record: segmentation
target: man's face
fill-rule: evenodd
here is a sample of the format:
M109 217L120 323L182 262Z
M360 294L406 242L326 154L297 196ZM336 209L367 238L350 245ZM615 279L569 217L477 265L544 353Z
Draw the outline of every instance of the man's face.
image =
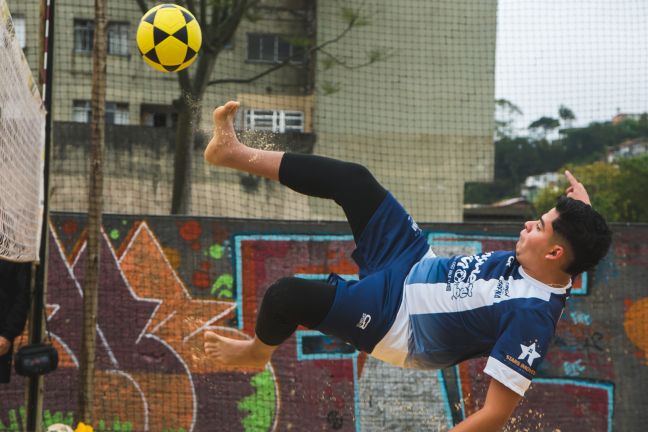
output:
M552 247L556 242L553 236L554 233L552 225L553 221L559 217L559 214L555 208L552 209L540 217L540 219L526 222L520 234L519 239L516 244L516 256L518 260L522 265L529 264L534 260L541 260L551 251Z

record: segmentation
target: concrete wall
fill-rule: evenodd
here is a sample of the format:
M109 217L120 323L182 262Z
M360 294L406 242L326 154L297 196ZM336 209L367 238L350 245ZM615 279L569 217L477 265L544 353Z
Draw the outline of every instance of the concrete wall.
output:
M107 174L104 179L103 211L107 213L146 214L168 214L170 209L174 151L174 130L166 128L153 128L141 126L119 126L109 125L106 129L106 140L104 170ZM194 142L192 213L213 216L288 219L309 219L313 217L305 197L299 195L270 181L229 170L217 169L203 161L203 150L207 141L207 135L199 134ZM87 211L87 187L89 175L90 141L90 125L71 122L56 122L53 131L54 149L51 166L51 209L59 211ZM312 154L316 136L307 133L273 134L254 133L256 142L270 143L273 149Z
M331 54L348 61L351 66L364 63L370 50L381 50L388 57L360 70L339 67L324 71L322 57L318 60L317 88L327 82L339 85L339 92L315 98L315 129L318 135L317 153L365 163L388 188L395 193L416 219L423 221L461 221L464 181L491 181L493 169L494 85L496 19L497 1L444 0L436 1L409 0L405 1L353 0L344 3L348 8L359 10L362 18L369 20L369 25L352 30L343 42L329 48ZM318 5L318 41L328 40L342 31L346 22L340 18L338 2L320 1ZM324 215L335 214L333 207L313 202Z
M133 431L215 431L303 430L376 431L446 430L483 403L488 381L482 372L484 360L476 359L442 371L401 370L381 363L309 330L300 329L276 352L270 365L262 372L218 368L203 355L202 333L209 330L246 338L252 336L259 302L266 287L279 277L294 275L323 279L330 271L353 276L358 270L349 255L354 247L345 223L299 223L165 216L105 215L99 302L96 418L104 421L107 430L128 423ZM648 295L645 284L648 273L648 226L616 226L613 249L597 268L577 281L549 353L524 401L515 411L509 430L554 431L642 431L648 421L644 383L648 381ZM47 307L49 324L60 355L60 369L45 378L45 405L49 418L73 416L76 409L82 301L86 255L83 216L56 212L51 220ZM520 228L514 225L422 225L437 254L469 253L512 248ZM25 381L15 376L11 384L0 389L0 430L19 421Z

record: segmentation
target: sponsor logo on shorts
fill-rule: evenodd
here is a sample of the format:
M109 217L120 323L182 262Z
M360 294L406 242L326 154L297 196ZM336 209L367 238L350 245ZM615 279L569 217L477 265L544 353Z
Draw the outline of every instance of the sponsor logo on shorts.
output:
M419 233L421 232L421 230L418 225L413 219L411 216L408 216L409 222L411 223L411 227L414 232Z
M362 316L356 326L359 328L365 330L371 320L371 316L369 314L363 313Z

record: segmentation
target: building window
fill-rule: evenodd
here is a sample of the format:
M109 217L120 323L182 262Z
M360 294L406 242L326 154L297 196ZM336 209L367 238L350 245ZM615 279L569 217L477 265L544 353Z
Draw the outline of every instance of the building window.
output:
M128 53L129 27L129 23L119 22L113 22L108 24L107 30L108 42L107 50L109 54L126 56Z
M94 28L94 23L92 20L88 20L74 19L74 51L78 53L89 53L92 51Z
M156 105L142 104L141 109L141 125L152 127L166 127L171 128L176 126L177 122L177 111L172 106L162 105Z
M16 15L12 17L13 21L15 35L20 47L24 50L26 47L26 21L24 16Z
M90 101L74 100L73 105L72 119L74 122L85 123L90 123L90 118L91 112Z
M105 118L106 124L123 125L129 125L129 108L127 103L106 102L105 109ZM91 106L90 101L84 100L74 100L73 105L72 119L74 122L85 123L89 123L91 118Z
M296 111L268 110L245 110L244 129L269 131L277 133L294 132L304 132L304 113Z
M128 55L129 24L122 22L109 22L107 26L107 53L114 55ZM93 47L94 31L94 20L74 19L74 50L78 53L90 53Z
M289 43L285 36L270 34L248 34L248 51L247 60L252 62L279 63L291 58L290 63L302 64L305 63L306 53L304 47L296 46Z
M106 102L105 115L106 124L123 125L129 125L129 108L127 103Z

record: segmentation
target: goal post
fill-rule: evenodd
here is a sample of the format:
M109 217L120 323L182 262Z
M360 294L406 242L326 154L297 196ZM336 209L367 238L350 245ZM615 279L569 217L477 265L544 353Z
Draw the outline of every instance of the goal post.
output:
M0 258L20 262L38 261L43 219L44 183L45 110L38 88L16 36L10 12L6 0L0 0Z

